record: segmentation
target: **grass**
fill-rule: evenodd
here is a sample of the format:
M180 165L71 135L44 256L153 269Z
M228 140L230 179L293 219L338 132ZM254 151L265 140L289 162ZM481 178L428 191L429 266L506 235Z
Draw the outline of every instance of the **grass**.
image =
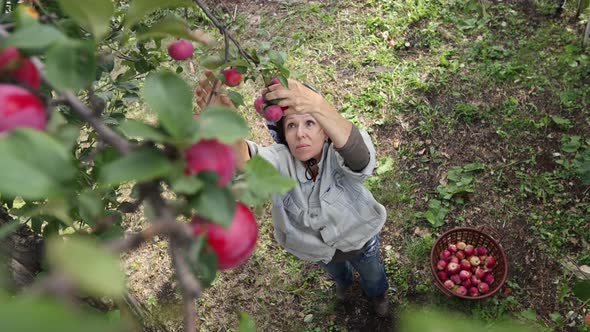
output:
M232 31L248 46L251 40L271 41L275 49L289 53L287 65L293 76L319 89L346 117L372 134L378 153L377 168L366 184L388 211L388 220L382 234L382 254L391 287L390 294L398 309L432 305L468 315L490 327L504 319L514 319L542 330L590 331L581 321L590 308L573 295L574 276L565 263L590 266L589 186L582 181L588 174L590 127L590 56L580 47L581 27L571 16L575 9L566 6L564 19L549 19L550 1L504 2L443 0L384 0L356 1L330 1L239 4ZM334 301L330 281L316 265L300 261L280 249L272 237L269 205L259 211L260 237L255 254L242 268L221 274L213 285L198 302L200 330L236 330L239 310L249 312L260 331L339 331L362 330L373 319L338 307ZM484 224L494 227L502 236L502 243L510 259L510 274L501 293L485 301L466 302L445 297L433 285L428 264L429 250L442 231L458 226L479 226ZM269 136L250 104L261 84L249 82L240 88L247 105L241 112L251 126L251 139L268 144ZM144 293L144 299L155 307L165 302L140 283L146 267L130 259L130 277ZM422 216L434 198L447 210L436 228ZM486 167L470 174L473 180L460 186L456 180L448 181L454 167L462 167L457 179L466 174L465 166L478 162ZM168 313L166 319L176 330L182 322ZM151 256L157 266L169 264Z

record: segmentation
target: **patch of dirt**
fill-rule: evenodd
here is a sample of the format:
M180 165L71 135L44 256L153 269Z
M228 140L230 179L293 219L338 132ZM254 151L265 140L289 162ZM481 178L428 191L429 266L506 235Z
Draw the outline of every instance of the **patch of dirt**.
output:
M334 313L334 321L344 322L348 332L363 332L367 331L384 332L396 331L396 311L391 299L390 300L390 315L385 317L380 317L376 316L373 310L371 301L365 297L359 296L352 296L346 301L338 305ZM354 294L361 294L362 291L356 281L349 291Z

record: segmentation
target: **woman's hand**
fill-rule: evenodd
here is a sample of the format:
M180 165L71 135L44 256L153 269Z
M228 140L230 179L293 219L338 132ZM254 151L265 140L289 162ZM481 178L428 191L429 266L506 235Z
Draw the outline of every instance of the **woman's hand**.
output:
M288 81L289 87L287 88L280 84L275 84L266 88L261 91L267 101L276 99L280 100L277 105L284 107L288 107L287 114L291 113L300 114L307 113L314 115L323 110L333 110L333 107L326 101L324 97L307 87L297 80L289 79Z
M198 85L195 91L197 95L197 102L198 106L202 109L209 105L218 105L225 106L229 107L233 109L234 106L230 98L225 94L220 92L221 82L216 78L212 72L206 71L205 73L206 77L200 80Z
M331 140L336 148L340 148L345 145L350 135L352 128L352 123L340 115L338 111L322 96L296 80L288 79L289 89L280 84L275 84L261 91L267 100L279 99L278 106L288 107L283 116L287 117L292 114L309 114L314 117Z

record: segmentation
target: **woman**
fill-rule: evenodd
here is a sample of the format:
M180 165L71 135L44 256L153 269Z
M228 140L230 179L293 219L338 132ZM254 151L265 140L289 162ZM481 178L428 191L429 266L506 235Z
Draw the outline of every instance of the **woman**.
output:
M375 200L370 192L362 183L372 172L375 166L375 150L369 135L341 116L329 102L314 90L295 80L288 80L289 88L277 83L260 91L266 100L280 100L278 105L287 107L283 117L276 124L276 144L264 147L250 141L241 141L236 146L237 155L245 162L253 155L258 154L275 166L280 173L295 180L297 184L294 189L282 196L274 195L272 202L272 216L275 238L279 244L292 254L303 260L319 263L335 282L337 299L345 300L346 290L351 286L353 269L359 273L362 291L372 300L377 315L384 316L388 311L387 289L388 283L384 268L379 258L379 242L378 235L386 220L386 209ZM210 79L203 79L197 89L199 107L203 107L211 87ZM227 95L219 95L216 102L232 107Z

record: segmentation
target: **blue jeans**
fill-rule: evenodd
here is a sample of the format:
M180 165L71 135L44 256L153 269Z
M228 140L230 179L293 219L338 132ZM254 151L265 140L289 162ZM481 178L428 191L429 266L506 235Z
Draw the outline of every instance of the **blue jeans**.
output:
M377 298L383 296L389 287L384 267L379 258L379 240L377 235L368 241L359 254L345 261L325 263L319 263L326 270L328 274L338 285L344 289L348 288L352 284L353 274L353 268L360 274L360 284L363 291L369 298Z

